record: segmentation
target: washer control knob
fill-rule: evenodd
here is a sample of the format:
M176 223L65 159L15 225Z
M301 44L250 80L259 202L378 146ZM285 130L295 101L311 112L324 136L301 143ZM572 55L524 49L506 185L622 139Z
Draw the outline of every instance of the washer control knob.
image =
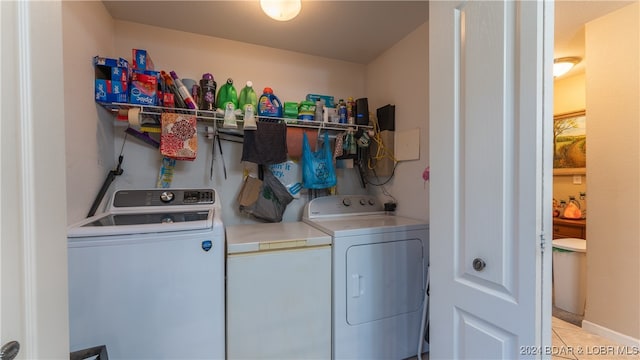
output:
M351 204L351 199L349 198L344 198L342 202L344 206L351 206L352 202Z
M364 199L360 199L359 203L361 204L359 205L365 206L367 203L368 202Z
M372 206L375 205L375 201L373 199L369 199L368 202L368 204Z
M160 198L162 202L166 203L171 202L174 198L174 193L169 191L165 191L161 193Z

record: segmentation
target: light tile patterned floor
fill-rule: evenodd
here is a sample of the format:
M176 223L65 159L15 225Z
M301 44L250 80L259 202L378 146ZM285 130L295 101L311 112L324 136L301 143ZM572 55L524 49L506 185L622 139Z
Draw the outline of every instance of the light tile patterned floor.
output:
M556 317L552 317L552 360L564 360L568 359L575 360L640 360L640 348L622 345L600 336L592 334L575 325L560 319ZM424 354L421 360L429 360L428 354ZM418 357L414 357L406 360L416 360Z
M636 360L640 359L640 350L636 347L622 345L600 336L588 332L577 326L557 318L553 316L552 321L552 360L563 360L567 359L576 360L625 360L630 359Z

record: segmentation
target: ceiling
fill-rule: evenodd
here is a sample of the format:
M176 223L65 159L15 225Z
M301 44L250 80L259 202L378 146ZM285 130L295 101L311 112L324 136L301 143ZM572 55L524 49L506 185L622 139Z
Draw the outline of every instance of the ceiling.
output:
M211 1L128 1L102 0L113 18L227 39L346 61L367 64L426 21L428 17L428 1L313 1L303 0L301 13L291 21L283 22L272 20L263 13L257 0Z
M258 0L210 1L138 1L102 0L113 18L194 33L233 40L357 63L367 64L425 22L428 18L428 1L421 0L405 1L335 1L303 0L301 14L289 22L279 22L271 19L262 13ZM592 0L561 0L555 2L555 57L576 56L584 58L584 24L603 15L629 4L634 1ZM584 71L584 66L580 63L573 72Z

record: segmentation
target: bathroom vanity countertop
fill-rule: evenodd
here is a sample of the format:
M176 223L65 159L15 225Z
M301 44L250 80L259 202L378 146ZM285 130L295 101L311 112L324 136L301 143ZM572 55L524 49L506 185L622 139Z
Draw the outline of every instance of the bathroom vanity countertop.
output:
M586 224L586 219L570 219L559 217L554 217L553 219L553 223L556 224L577 225L577 226L581 225L585 226Z
M553 239L562 238L575 238L586 239L586 219L568 219L556 217L553 220Z

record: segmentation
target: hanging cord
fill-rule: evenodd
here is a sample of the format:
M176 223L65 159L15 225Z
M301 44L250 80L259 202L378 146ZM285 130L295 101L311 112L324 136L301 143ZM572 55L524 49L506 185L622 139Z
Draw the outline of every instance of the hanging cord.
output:
M108 175L103 184L90 209L88 213L87 217L93 216L97 210L98 207L102 201L108 189L111 184L115 179L115 177L120 175L123 173L123 169L121 167L123 160L123 152L124 148L127 138L128 133L126 131L120 153L118 159L118 163L116 169L109 171Z
M370 139L377 144L376 154L370 154L368 165L369 169L373 170L379 161L383 160L387 158L391 159L394 163L394 171L397 164L397 161L393 155L388 149L383 142L379 128L377 117L372 115L371 117L372 119L374 135ZM373 159L376 163L371 163Z
M383 185L381 185L382 192L385 196L389 197L394 201L392 202L397 203L397 199L387 191L386 187Z
M395 174L395 172L398 162L393 155L385 145L382 139L377 117L372 114L369 115L372 120L374 134L371 137L371 141L377 145L375 154L370 154L367 164L368 169L372 171L373 175L378 182L372 182L370 177L366 177L367 183L374 186L381 186L385 185L391 181ZM393 167L391 175L384 181L380 182L380 179L376 172L377 163L387 158L393 161ZM371 146L369 146L370 150Z

